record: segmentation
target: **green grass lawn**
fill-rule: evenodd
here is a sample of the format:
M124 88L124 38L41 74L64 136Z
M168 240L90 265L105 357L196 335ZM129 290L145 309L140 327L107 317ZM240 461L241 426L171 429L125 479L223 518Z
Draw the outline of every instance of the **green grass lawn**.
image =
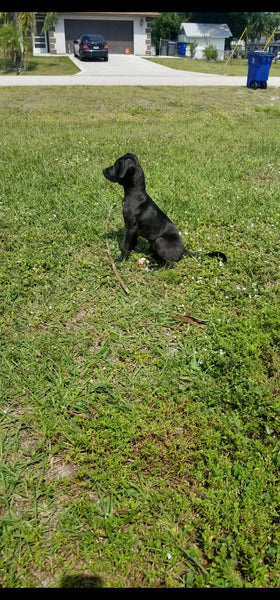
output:
M226 61L216 61L197 60L184 57L174 57L169 58L161 57L156 57L151 59L147 59L170 68L195 72L223 75L242 76L246 76L248 71L248 59L233 59L226 66ZM269 73L270 76L280 76L280 62L279 59L276 63L272 62Z
M34 75L71 75L79 72L79 69L68 56L33 56L28 59L27 69L21 73L21 76ZM0 75L15 75L15 70L11 61L6 63L2 57L0 60Z
M2 226L0 279L1 307L1 545L0 579L2 587L279 587L279 467L280 271L279 248L279 155L279 88L254 91L243 88L83 88L7 88L0 95L1 140L0 155L1 181L0 206ZM183 259L172 269L148 273L137 266L138 259L147 253L148 244L143 239L119 271L131 293L126 296L111 268L104 238L105 223L110 207L109 240L113 256L117 257L124 224L121 212L122 188L105 180L101 170L127 151L136 153L145 171L148 192L176 224L188 249L209 251L219 249L228 255L228 263L221 266L216 258ZM205 328L181 323L174 317L188 314L207 321Z

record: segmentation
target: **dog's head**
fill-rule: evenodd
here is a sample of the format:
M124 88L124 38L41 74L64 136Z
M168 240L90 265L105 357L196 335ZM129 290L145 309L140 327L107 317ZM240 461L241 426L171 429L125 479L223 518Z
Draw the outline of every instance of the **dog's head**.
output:
M137 159L136 155L131 153L127 153L121 157L111 166L103 169L103 173L106 178L111 181L119 183L122 185L127 184L129 181L133 182L134 177L135 173L142 174L143 172Z

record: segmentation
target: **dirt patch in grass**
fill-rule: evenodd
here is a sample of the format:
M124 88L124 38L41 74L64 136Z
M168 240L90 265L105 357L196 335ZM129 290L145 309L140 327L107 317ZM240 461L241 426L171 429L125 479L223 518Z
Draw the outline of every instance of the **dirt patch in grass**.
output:
M47 482L55 480L62 478L66 478L70 479L74 477L79 469L79 465L74 465L68 462L65 462L62 457L56 456L51 456L49 461L50 465L45 474L45 481Z

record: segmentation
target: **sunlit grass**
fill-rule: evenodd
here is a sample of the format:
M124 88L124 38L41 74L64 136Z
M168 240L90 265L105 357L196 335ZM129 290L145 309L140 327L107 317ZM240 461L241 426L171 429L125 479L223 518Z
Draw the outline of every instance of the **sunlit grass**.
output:
M2 587L279 587L279 492L277 481L279 466L279 350L280 334L279 275L279 90L252 91L245 88L84 88L15 88L3 89L0 96L1 244L0 288L1 298L1 464L0 468L2 549L1 582ZM228 255L228 264L220 266L218 259L183 259L172 269L149 273L139 270L138 259L149 251L144 239L119 270L131 293L127 297L111 269L104 237L106 220L110 207L109 240L113 257L117 257L123 230L122 188L105 180L101 170L127 151L136 152L145 172L148 193L175 222L188 249L221 250ZM206 328L180 323L174 317L187 314L206 320Z

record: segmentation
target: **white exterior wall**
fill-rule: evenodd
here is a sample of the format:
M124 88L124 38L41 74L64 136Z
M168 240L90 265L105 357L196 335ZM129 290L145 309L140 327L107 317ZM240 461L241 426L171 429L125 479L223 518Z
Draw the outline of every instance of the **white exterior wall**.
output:
M203 51L207 46L212 45L216 47L218 51L218 60L224 60L224 52L225 38L211 38L207 36L206 38L188 37L187 40L186 56L190 58L189 44L195 41L198 43L195 54L195 59L205 59Z
M141 55L145 55L146 51L146 19L138 17L130 17L121 15L112 19L112 16L97 16L96 19L115 21L122 20L133 21L134 41L134 54ZM83 13L77 13L74 15L70 15L66 13L60 13L55 24L55 31L54 36L56 40L56 48L57 54L65 54L67 51L65 46L65 42L64 19L73 19L94 20L93 16ZM141 26L141 20L143 23Z
M57 20L54 25L55 26L55 30L56 48L57 54L64 54L66 53L65 40L64 19L63 15L59 13ZM67 18L71 18L70 16ZM66 14L65 17L66 18Z
M134 54L139 55L145 55L147 50L146 43L146 26L147 26L145 18L136 17L133 19L134 23ZM142 26L141 24L142 21Z

